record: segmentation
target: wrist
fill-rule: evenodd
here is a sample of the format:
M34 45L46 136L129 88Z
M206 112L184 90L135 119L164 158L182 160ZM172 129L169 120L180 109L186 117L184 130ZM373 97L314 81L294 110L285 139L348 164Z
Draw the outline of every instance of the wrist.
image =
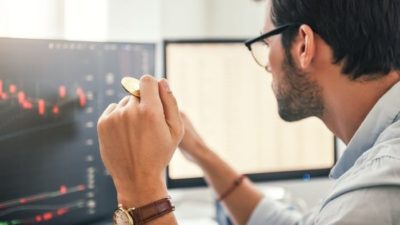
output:
M151 202L153 202L168 196L167 188L163 179L147 179L139 180L139 179L133 182L115 182L116 189L117 191L118 203L123 205L126 208L133 208L142 206Z

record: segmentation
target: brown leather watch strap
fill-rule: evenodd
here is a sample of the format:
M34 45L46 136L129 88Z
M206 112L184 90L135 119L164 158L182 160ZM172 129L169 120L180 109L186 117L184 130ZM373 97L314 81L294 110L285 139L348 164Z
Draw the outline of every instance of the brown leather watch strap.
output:
M134 222L134 225L140 225L145 224L153 220L162 216L175 210L175 208L172 203L170 199L170 197L167 197L138 208L133 208L128 210L129 214L130 214Z

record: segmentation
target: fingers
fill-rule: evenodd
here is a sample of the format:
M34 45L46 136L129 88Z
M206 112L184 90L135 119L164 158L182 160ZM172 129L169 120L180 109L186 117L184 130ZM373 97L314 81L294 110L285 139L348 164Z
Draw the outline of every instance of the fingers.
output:
M183 131L183 128L180 115L180 112L178 108L177 102L173 94L170 89L167 79L163 79L159 82L160 96L164 112L166 122L174 134L178 136L182 135Z
M121 99L117 106L117 108L121 108L125 106L126 106L129 101L129 99L132 97L129 95L127 96L125 96L125 97Z
M128 107L131 107L136 106L140 103L140 99L138 97L134 96L130 96L126 105L128 105Z
M159 91L158 82L155 78L149 75L145 75L141 77L140 81L140 96L141 94L140 102L146 105L153 107L161 107L161 103L159 95Z
M109 114L117 108L117 104L115 103L113 103L109 105L105 110L101 116L102 117L109 115Z
M132 107L136 107L139 103L142 104L151 111L156 112L164 112L164 117L167 124L170 128L172 133L178 136L181 135L183 128L179 111L176 100L169 87L167 80L163 79L159 82L154 78L148 75L146 75L141 78L140 89L141 97L140 99L136 97L132 96L126 96L120 100L121 101L117 104L114 103L109 105L102 115L106 116L113 112L114 110L119 109L124 109L125 106Z
M121 99L119 103L118 104L114 103L110 104L105 110L102 114L100 118L103 117L110 115L113 112L117 109L120 109L124 107L129 103L131 102L136 103L140 102L139 101L136 97L128 95Z
M108 116L111 113L117 108L117 104L113 103L111 104L107 107L99 118L97 124L97 128L100 135L100 131L104 129L100 128L103 127L104 121Z
M180 111L180 116L182 120L188 120L187 116L184 112Z

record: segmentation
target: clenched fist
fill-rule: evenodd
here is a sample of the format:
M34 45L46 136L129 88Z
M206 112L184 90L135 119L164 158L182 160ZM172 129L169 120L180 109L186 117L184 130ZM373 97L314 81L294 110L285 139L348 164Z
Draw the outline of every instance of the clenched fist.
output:
M133 96L128 96L124 98L117 104L110 104L98 120L98 131L101 157L105 165L112 177L118 193L118 198L119 202L131 207L162 198L166 196L166 190L163 175L164 170L171 159L174 152L183 136L184 128L176 101L165 79L159 82L154 78L148 75L144 75L140 80L140 99Z

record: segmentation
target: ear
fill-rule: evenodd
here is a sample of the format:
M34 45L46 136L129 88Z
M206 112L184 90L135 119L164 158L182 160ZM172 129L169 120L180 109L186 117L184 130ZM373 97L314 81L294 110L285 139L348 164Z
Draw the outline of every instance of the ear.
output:
M310 26L306 25L301 25L298 32L299 32L294 47L294 52L298 58L299 65L301 69L306 69L309 67L313 60L315 56L316 47L315 36L313 31Z

